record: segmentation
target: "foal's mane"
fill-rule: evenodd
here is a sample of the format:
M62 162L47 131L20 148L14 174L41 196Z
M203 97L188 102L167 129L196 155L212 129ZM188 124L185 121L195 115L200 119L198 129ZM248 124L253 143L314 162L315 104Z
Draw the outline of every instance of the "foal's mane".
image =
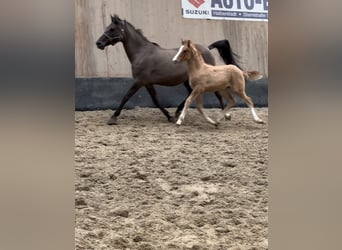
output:
M190 42L190 46L189 48L193 51L194 55L198 57L200 61L204 62L203 56L201 54L196 47L194 43L193 44L191 40Z

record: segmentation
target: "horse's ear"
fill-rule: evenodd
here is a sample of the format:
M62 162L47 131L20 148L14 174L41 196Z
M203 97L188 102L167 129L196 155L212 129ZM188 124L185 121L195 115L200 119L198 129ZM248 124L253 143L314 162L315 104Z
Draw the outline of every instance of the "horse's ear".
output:
M181 44L184 44L184 41L182 37L181 40Z
M188 48L189 46L190 48L191 42L190 40L186 40L186 44Z
M111 19L113 23L116 22L120 21L121 20L117 14L116 13L113 17L111 14Z

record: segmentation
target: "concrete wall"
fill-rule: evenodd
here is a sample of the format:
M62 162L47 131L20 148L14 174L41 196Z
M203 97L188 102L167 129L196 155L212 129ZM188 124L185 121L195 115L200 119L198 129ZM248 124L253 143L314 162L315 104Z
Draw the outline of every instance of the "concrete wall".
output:
M241 56L243 66L247 69L254 70L258 70L267 76L268 72L268 22L211 20L184 19L181 14L181 0L76 0L75 12L75 46L76 70L75 75L77 78L106 77L131 77L130 66L129 62L122 47L121 43L102 51L96 48L95 42L110 22L110 14L118 14L120 18L125 19L136 27L142 29L145 35L149 40L157 43L166 48L173 48L180 47L180 38L189 39L201 44L208 45L217 40L228 39L232 46L233 50ZM217 64L223 64L216 51L212 51L215 56Z
M75 99L75 109L79 111L93 110L114 109L119 106L121 100L134 81L130 78L76 78ZM164 108L173 107L177 107L184 99L187 95L187 91L183 84L173 87L155 86L159 102ZM246 81L246 94L251 97L256 107L263 107L268 106L268 86L267 79L264 78L257 81L250 82ZM125 105L125 109L130 109L137 106L144 107L155 107L148 93L145 88L141 88ZM203 99L205 108L215 108L219 107L219 102L213 93L205 93ZM235 107L246 107L246 104L239 98L235 96L236 103ZM195 107L194 104L190 107Z

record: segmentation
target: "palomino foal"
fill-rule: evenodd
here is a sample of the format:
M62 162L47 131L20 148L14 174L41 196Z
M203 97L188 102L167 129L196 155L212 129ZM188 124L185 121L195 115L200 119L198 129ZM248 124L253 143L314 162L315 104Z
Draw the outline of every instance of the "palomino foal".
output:
M253 119L257 123L264 123L256 114L253 103L250 97L247 96L245 92L245 79L256 80L262 77L257 71L242 71L237 66L233 65L212 66L205 63L202 57L190 40L182 40L182 44L177 53L172 60L176 63L177 62L187 61L188 67L189 82L191 87L193 90L190 96L186 100L185 105L177 121L177 125L181 125L185 117L187 111L192 102L196 100L198 110L210 124L217 125L221 122L228 110L234 106L235 102L231 94L232 91L244 100L250 109ZM227 106L223 109L222 114L216 122L209 117L208 117L203 110L203 105L202 94L205 92L215 92L215 91L219 92L227 101Z

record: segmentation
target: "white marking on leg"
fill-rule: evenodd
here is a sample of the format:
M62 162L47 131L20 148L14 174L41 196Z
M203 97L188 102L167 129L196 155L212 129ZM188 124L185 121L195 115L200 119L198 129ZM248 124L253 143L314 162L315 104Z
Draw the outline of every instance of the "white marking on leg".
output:
M175 61L173 62L177 61L178 57L181 53L183 51L184 45L182 45L179 49L177 53L173 58L172 61Z
M251 112L253 117L253 120L258 123L263 123L263 121L258 117L254 108L255 107L250 107Z
M185 109L184 107L176 123L177 125L181 125L181 124L183 121L185 117Z

